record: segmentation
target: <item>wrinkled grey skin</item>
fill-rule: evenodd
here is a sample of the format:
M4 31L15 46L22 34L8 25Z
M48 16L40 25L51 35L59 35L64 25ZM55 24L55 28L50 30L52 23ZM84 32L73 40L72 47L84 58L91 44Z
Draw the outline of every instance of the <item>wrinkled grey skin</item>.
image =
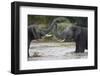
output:
M84 27L77 26L77 24L76 24L72 26L66 27L62 32L58 32L57 27L57 21L56 20L57 20L61 19L59 18L56 19L54 23L55 27L54 25L55 31L54 29L55 32L54 33L57 38L64 39L66 41L68 39L73 38L76 44L76 48L75 52L77 53L84 52L85 48L86 50L88 46L88 37L87 28L82 28ZM64 19L64 18L63 17L63 19Z

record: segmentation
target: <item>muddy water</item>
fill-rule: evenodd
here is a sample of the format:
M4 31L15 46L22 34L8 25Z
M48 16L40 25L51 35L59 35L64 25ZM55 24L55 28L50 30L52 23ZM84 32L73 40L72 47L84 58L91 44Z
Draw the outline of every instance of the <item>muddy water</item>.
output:
M87 58L88 57L88 53L86 49L85 52L86 53L76 53L78 54L74 53L75 49L75 43L71 42L61 43L50 42L48 43L31 43L31 45L29 51L30 56L28 60L30 61L33 60L57 60L70 59L74 59Z

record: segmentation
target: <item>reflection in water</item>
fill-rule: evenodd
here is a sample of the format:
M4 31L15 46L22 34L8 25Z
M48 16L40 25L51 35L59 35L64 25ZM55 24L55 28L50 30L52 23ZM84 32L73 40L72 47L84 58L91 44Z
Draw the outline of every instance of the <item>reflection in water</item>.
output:
M71 42L69 43L32 43L30 49L29 48L30 57L28 59L29 61L34 60L57 60L70 59L74 59L87 58L88 57L88 53L87 50L83 53L74 53L75 49L75 43Z

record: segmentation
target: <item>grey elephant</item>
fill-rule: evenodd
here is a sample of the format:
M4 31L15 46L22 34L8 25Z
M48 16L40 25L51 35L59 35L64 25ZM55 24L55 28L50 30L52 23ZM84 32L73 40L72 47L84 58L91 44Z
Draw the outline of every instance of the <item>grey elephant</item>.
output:
M39 30L36 24L30 25L28 27L28 58L29 56L29 50L30 44L32 40L36 40L40 39L51 31L53 28L54 27L52 23L52 19L48 24L48 27L42 30Z
M65 42L66 40L71 38L75 41L76 45L76 48L75 53L82 53L86 50L84 49L88 49L88 35L87 28L83 27L77 26L77 24L71 25L73 26L66 27L62 32L58 32L57 27L57 20L59 20L63 19L63 20L67 18L56 18L54 21L55 29L55 33L54 31L55 36L61 39L64 39Z

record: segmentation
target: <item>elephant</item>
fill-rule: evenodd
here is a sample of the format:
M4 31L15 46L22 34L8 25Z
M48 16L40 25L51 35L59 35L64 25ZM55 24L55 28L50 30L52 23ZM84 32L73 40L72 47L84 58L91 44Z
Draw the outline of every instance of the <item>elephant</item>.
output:
M32 40L36 40L40 39L47 34L53 29L52 20L48 23L48 27L42 30L39 30L36 24L29 25L28 28L28 58L29 56L29 50L30 44Z
M62 33L58 33L57 32L56 37L62 38L60 39L64 39L65 42L67 39L73 38L73 40L74 40L76 44L76 48L75 52L78 53L82 52L81 53L85 51L83 50L87 49L87 46L88 42L86 41L88 41L87 36L87 30L88 29L77 26L73 26L69 27L66 27Z
M88 49L88 34L87 30L88 32L87 28L83 27L77 26L77 23L75 23L71 26L68 27L68 25L62 32L58 32L57 27L57 20L61 20L62 19L60 18L56 18L54 21L54 25L55 29L54 31L56 31L54 33L57 38L64 39L64 41L68 41L66 40L71 38L75 41L76 45L75 53L84 53L85 49ZM67 19L65 18L61 18L64 19Z

